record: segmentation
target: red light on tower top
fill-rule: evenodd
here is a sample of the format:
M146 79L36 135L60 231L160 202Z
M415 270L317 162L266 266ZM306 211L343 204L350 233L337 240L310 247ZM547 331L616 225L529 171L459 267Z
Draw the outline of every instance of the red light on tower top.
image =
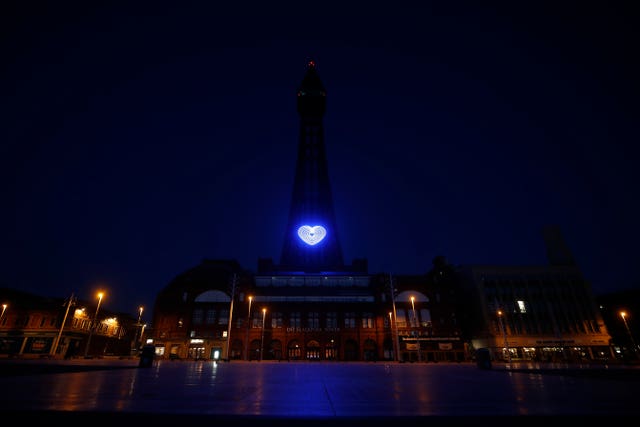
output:
M311 60L310 60L308 64L309 68L315 68L316 64L315 61Z

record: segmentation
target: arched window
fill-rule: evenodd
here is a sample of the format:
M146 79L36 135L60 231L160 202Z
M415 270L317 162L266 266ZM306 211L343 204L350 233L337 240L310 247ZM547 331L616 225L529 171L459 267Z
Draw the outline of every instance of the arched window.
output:
M202 293L195 298L194 302L226 302L230 303L230 296L223 292L218 290L209 290Z

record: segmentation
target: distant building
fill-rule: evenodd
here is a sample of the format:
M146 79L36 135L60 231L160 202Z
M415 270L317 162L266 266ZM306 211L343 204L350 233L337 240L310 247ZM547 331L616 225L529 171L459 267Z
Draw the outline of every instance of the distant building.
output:
M573 257L565 244L557 227L548 227L543 230L550 265L522 266L462 266L458 268L461 286L465 289L468 300L465 312L470 319L468 333L472 338L472 347L477 348L489 348L497 360L530 360L534 361L575 362L591 360L610 360L615 358L611 344L611 339L589 284L573 261Z
M99 357L112 356L123 357L131 355L137 330L136 320L125 314L120 313L116 314L105 310L99 313L97 323L91 323L96 310L95 305L80 301L73 296L66 299L45 297L9 288L0 288L0 357L37 358L64 358L83 357L86 351L87 357ZM90 334L90 328L95 326Z

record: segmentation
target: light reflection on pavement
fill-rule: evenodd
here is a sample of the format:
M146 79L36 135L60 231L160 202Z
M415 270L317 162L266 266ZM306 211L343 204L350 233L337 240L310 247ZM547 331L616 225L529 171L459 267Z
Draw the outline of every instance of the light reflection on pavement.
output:
M405 364L376 362L230 362L194 361L155 361L151 368L138 368L136 360L110 362L122 365L120 369L0 377L0 409L4 411L47 411L155 414L178 414L296 418L405 417L508 416L536 415L627 416L640 414L636 391L640 383L637 379L627 380L508 371L502 369L480 370L473 364Z

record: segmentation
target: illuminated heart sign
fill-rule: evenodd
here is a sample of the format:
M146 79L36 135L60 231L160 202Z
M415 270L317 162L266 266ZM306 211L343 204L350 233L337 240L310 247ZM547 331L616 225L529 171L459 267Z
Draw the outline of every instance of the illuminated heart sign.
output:
M314 226L302 225L298 230L298 235L306 244L311 245L315 245L324 239L326 235L326 229L320 225Z

